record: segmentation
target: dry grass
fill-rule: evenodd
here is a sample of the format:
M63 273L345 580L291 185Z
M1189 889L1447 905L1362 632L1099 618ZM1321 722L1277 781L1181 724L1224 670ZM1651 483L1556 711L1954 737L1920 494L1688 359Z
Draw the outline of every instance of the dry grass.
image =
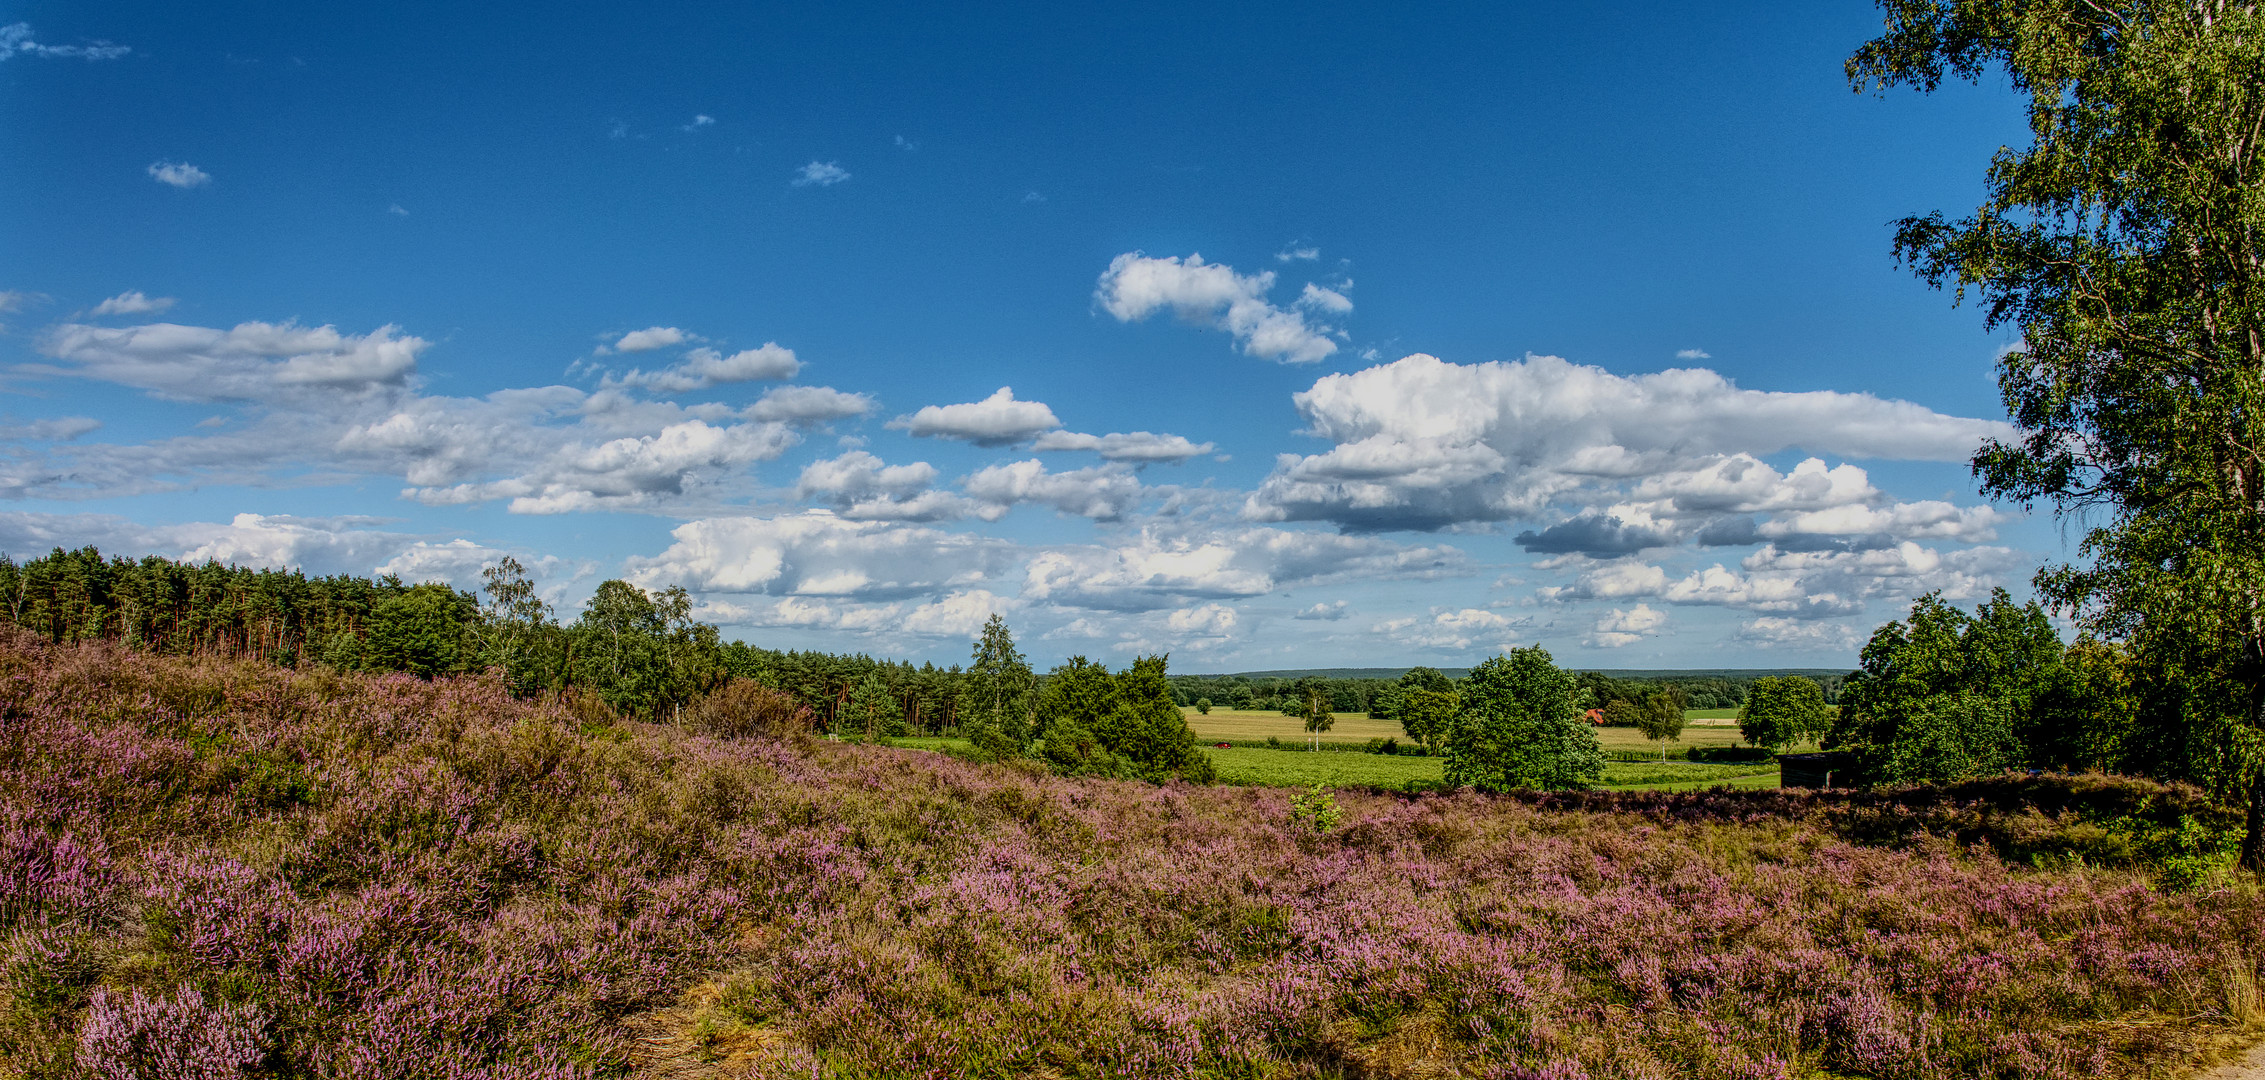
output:
M1199 739L1208 742L1227 741L1261 741L1271 736L1288 742L1308 739L1303 720L1271 710L1235 710L1214 708L1207 716L1187 707L1183 712ZM1405 741L1407 737L1397 721L1373 719L1360 712L1336 712L1333 728L1320 736L1324 742L1364 743L1372 738L1393 738Z

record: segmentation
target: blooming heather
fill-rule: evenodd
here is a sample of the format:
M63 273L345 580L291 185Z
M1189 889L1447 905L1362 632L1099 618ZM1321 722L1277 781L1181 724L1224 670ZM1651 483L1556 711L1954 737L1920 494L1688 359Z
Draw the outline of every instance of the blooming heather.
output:
M39 1077L571 1078L602 1075L945 1076L2012 1077L2138 1075L2256 1023L2265 898L2220 876L2168 891L2145 872L2026 857L2072 829L2053 807L2005 809L1950 793L1930 809L1811 795L1336 795L1342 823L1324 833L1292 817L1290 791L1058 778L915 751L757 736L722 738L610 719L588 702L520 702L493 680L365 676L9 641L0 656L0 1060Z

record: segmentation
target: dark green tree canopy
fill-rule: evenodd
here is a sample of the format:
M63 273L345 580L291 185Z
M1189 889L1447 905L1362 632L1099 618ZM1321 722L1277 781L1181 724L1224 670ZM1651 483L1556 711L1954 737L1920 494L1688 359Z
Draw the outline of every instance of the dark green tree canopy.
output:
M1747 742L1776 751L1793 744L1821 737L1828 730L1831 714L1818 683L1799 676L1759 678L1751 688L1739 715L1742 736Z

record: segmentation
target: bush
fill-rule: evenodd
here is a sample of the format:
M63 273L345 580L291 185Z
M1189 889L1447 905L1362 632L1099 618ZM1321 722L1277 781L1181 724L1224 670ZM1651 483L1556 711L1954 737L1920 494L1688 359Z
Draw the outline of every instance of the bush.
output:
M813 718L809 709L797 703L791 695L748 678L732 678L718 688L694 702L683 714L683 722L690 730L725 738L753 737L792 738L806 735L813 729Z

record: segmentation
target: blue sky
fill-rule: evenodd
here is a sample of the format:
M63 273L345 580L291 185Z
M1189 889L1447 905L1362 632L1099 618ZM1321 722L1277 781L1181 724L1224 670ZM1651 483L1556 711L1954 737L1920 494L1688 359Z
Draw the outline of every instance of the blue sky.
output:
M1507 646L1544 643L1563 663L1604 667L1836 665L1926 589L1969 601L2062 555L2054 524L1979 501L1962 460L2001 425L1991 361L2010 341L1893 265L1889 222L1906 213L1971 208L1991 153L2025 137L2017 102L1999 83L1883 98L1850 92L1840 64L1880 23L1868 4L1805 4L1138 7L618 5L0 5L0 304L1 548L20 556L62 545L475 584L481 565L516 554L567 617L604 577L691 588L727 634L762 644L956 660L985 616L1002 611L1036 660L1171 651L1176 671L1474 661Z

